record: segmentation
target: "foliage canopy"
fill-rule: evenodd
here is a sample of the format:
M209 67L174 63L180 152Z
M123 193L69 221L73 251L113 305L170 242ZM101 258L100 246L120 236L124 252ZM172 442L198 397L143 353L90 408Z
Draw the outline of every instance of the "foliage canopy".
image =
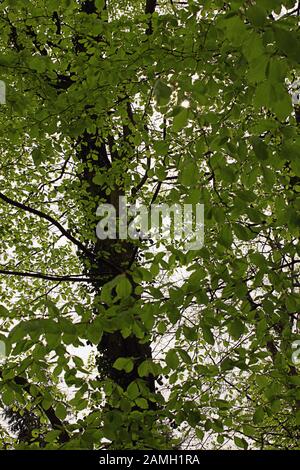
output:
M293 0L228 1L107 0L2 0L0 6L0 77L6 84L6 105L0 105L1 136L0 189L1 238L0 289L1 341L5 343L6 355L0 366L0 399L7 418L1 429L1 448L117 449L190 447L203 448L299 448L300 418L300 370L292 360L292 343L299 338L300 135L290 90L299 75L299 9ZM101 241L96 238L96 209L100 202L115 203L121 194L148 206L155 202L205 204L205 244L201 250L185 251L183 242L110 240Z

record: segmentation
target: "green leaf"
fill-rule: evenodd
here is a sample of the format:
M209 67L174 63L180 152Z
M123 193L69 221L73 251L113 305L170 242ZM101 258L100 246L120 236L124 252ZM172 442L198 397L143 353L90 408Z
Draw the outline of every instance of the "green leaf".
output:
M274 87L270 80L266 80L257 85L253 99L253 102L256 108L260 109L262 107L266 107L270 108L271 107L273 102L272 98L274 95Z
M254 424L259 424L263 422L264 418L264 410L262 406L258 406L255 411L254 415L253 416L253 420Z
M10 316L10 313L6 307L0 304L0 317L6 318Z
M290 58L299 63L299 50L298 46L299 42L299 36L295 33L279 27L276 25L274 28L275 39L278 46L281 51L285 53Z
M257 236L257 234L253 232L249 229L240 224L234 224L233 227L234 232L238 239L245 241L247 241L251 240Z
M266 11L258 4L252 6L247 10L246 15L247 17L254 26L260 27L264 26L264 25L266 21Z
M236 192L237 196L241 199L247 202L252 202L256 200L256 195L252 192L254 191L244 190L238 190L237 188Z
M132 285L128 278L124 275L120 275L122 276L118 276L117 281L116 287L116 291L117 295L121 298L125 298L129 297L132 292Z
M178 114L176 114L173 120L173 130L174 132L178 132L186 126L188 122L189 113L189 109L187 108L182 108Z
M134 363L132 359L128 357L120 357L114 362L113 367L118 370L120 371L123 370L127 373L129 373L133 370L134 366Z
M199 428L196 428L195 432L198 439L200 439L202 441L205 434L203 430Z
M227 183L232 183L234 182L236 178L236 174L234 170L235 166L236 165L232 164L230 165L226 165L222 167L221 171L221 175L220 175L222 180Z
M186 364L192 364L192 360L190 356L185 350L181 349L179 349L178 352L182 359Z
M138 385L134 382L132 382L127 388L127 393L130 399L134 400L140 395L140 391Z
M192 186L196 184L199 180L199 175L197 167L195 163L193 162L190 162L186 163L181 171L180 176L180 181L183 185L188 186Z
M234 441L237 446L238 447L243 448L245 451L248 447L248 444L246 440L243 438L241 438L237 436L235 438L234 436Z
M172 349L167 352L165 360L168 366L172 369L177 369L179 365L179 360L177 354L177 352L173 349Z
M225 34L225 35L228 40L230 44L233 44L238 46L242 44L243 41L247 35L247 31L245 23L236 15L224 20L224 25L226 29Z
M58 403L55 409L55 415L62 421L64 421L67 415L66 407L62 403Z
M106 180L105 175L102 173L98 173L93 177L92 182L96 185L97 185L101 186L105 184Z
M29 66L34 70L41 73L45 72L46 68L47 68L46 63L43 57L39 56L34 56L29 59Z
M106 3L105 0L95 0L95 5L97 9L97 10L102 11L104 8Z
M139 365L138 369L138 373L140 377L146 377L150 375L157 376L161 371L161 367L157 364L156 364L151 360L145 360Z
M167 155L169 148L169 142L162 140L160 140L153 143L153 147L156 152L159 156L162 156Z
M144 409L148 409L149 406L147 400L144 398L137 398L135 401L136 404L139 408Z
M236 340L240 338L240 337L245 331L245 327L244 323L240 320L238 319L234 319L233 321L228 324L228 331L231 336Z
M115 280L107 283L102 286L100 297L101 301L106 304L109 305L113 302L112 295L112 291L115 286L115 282L117 278L115 278Z
M8 406L12 405L13 402L14 404L15 399L15 395L13 391L11 389L7 389L3 392L2 393L2 400L4 404L4 405Z
M56 333L46 333L45 335L48 347L52 350L59 346L61 343L61 336Z
M213 216L217 223L222 224L225 222L225 212L223 208L221 207L214 207L213 210Z
M52 405L53 401L52 400L44 399L42 401L42 406L44 410L48 410Z
M215 341L213 334L211 330L207 325L203 324L201 327L203 333L203 337L205 341L209 344L214 345Z
M269 157L268 149L266 144L259 138L257 137L255 137L251 139L251 141L253 148L255 154L259 160L267 160Z
M101 339L103 335L103 329L98 325L100 324L91 323L93 324L89 324L86 330L86 338L94 344L97 345L99 344Z
M45 333L55 334L59 335L61 332L61 324L51 319L45 319L41 324L43 327ZM35 330L39 328L39 324L38 322L35 324L33 324L33 329Z
M225 247L228 248L230 248L232 244L233 240L232 231L229 225L228 224L224 224L221 229L221 232L219 238L219 243Z
M43 156L42 149L39 147L38 147L32 150L32 158L36 167L38 167L43 161Z
M265 257L260 253L253 253L249 255L249 257L252 263L253 263L257 266L261 268L267 267L267 261Z
M54 316L58 317L60 315L60 311L59 309L53 301L49 298L47 299L46 299L44 303L48 310L48 312L50 316Z
M157 102L159 106L166 106L168 103L170 99L172 93L172 89L164 82L162 80L158 79L155 84L154 89L154 94L156 98Z
M252 426L248 424L245 424L243 427L243 431L245 435L250 436L254 436L256 435L256 431L255 427Z
M47 432L45 436L45 441L49 443L51 443L55 441L60 436L61 432L60 430L52 430L48 432Z
M183 332L186 339L190 341L195 341L198 339L198 335L197 328L195 327L189 327L185 325L183 327Z
M296 313L298 309L298 304L297 299L299 298L295 295L288 295L285 302L288 312L291 313Z

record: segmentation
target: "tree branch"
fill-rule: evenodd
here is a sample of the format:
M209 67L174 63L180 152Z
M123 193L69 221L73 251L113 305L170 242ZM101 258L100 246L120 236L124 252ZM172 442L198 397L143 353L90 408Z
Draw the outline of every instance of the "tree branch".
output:
M34 214L41 218L46 220L56 227L66 238L74 244L84 253L90 258L88 259L94 259L94 255L78 240L67 230L56 220L52 217L38 210L24 204L11 199L0 192L0 199L9 204L24 211Z
M155 11L157 3L157 0L146 0L145 13L146 14L152 15ZM150 35L153 33L152 22L150 17L148 24L148 27L146 31L146 35Z
M34 272L26 272L0 269L0 274L16 276L33 278L37 278L51 281L68 282L92 282L92 279L88 278L72 276L73 275L65 276L60 276L40 273Z
M65 443L65 442L69 441L69 436L65 429L63 422L57 417L54 410L52 406L46 410L42 408L43 413L46 415L51 425L54 430L60 430L61 432L59 439L61 443ZM22 387L28 394L32 396L30 392L30 384L26 378L20 376L16 376L13 380L18 385ZM3 375L0 369L0 379L3 380ZM41 392L37 395L42 398L44 397Z
M64 236L81 250L88 258L92 262L96 262L95 257L93 253L84 245L78 240L55 219L47 214L44 213L25 204L15 201L1 193L0 194L0 199L9 204L20 209L38 216L39 217L46 220L56 227ZM110 261L104 258L100 260L115 271L116 270L122 273L124 272L120 268Z

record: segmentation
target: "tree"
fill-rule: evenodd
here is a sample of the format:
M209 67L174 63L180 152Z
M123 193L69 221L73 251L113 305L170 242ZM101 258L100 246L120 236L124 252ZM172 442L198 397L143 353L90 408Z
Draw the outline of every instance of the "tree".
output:
M214 1L40 0L5 0L1 2L0 76L6 87L6 105L0 105L2 159L0 172L1 250L1 339L6 345L6 357L1 366L0 394L3 407L18 428L22 415L30 430L15 438L2 430L4 448L114 449L194 447L199 448L298 448L300 417L299 370L293 357L293 342L299 338L299 166L300 146L299 129L289 90L299 75L298 7L291 1ZM109 203L117 212L122 195L132 204L204 204L205 240L203 248L187 249L185 239L108 238L103 240L96 236L98 206Z

